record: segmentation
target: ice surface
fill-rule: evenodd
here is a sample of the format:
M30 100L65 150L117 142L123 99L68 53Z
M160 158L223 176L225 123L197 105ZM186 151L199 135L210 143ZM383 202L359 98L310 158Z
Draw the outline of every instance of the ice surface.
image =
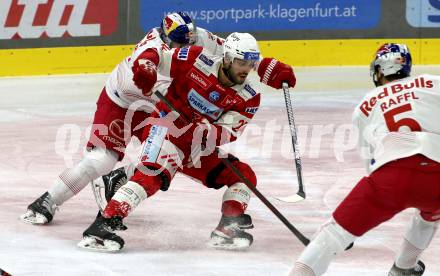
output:
M24 224L18 218L26 210L26 206L48 189L57 175L67 166L80 159L88 133L87 128L92 120L96 102L107 75L95 75L7 78L0 79L0 236L0 268L14 275L219 275L286 275L304 247L277 218L256 198L252 199L248 209L254 220L255 229L251 230L255 240L251 248L244 252L216 251L206 247L210 233L219 221L222 191L206 189L199 184L182 176L177 176L167 193L160 192L143 203L126 221L129 230L121 233L126 242L124 250L116 255L83 251L76 247L86 227L93 221L97 209L89 187L63 205L51 225L38 227ZM350 138L343 135L350 125L352 108L372 84L366 67L319 67L297 69L298 84L292 95L299 135L307 197L305 201L289 205L272 199L276 196L286 196L296 192L296 176L282 93L259 85L263 94L262 105L254 120L239 140L227 148L254 168L258 177L258 187L295 226L310 237L320 225L327 220L333 210L365 172L357 153L350 143ZM406 225L413 211L408 210L361 237L353 249L337 257L326 275L385 275L393 263L394 253L399 247ZM440 241L438 234L422 258L427 266L426 276L440 275ZM128 151L128 157L124 162L136 159L140 143L134 140ZM440 73L440 67L416 67L414 74L427 72ZM63 137L64 130L71 130L69 135Z

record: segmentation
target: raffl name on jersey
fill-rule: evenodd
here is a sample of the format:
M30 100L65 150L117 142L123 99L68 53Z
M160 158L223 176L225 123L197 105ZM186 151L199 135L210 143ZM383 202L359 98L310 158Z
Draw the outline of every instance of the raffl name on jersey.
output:
M423 77L419 77L421 78L417 78L410 82L405 84L400 83L389 86L383 88L377 96L372 96L371 98L364 100L360 106L360 111L368 117L374 106L377 104L378 100L380 100L400 92L415 88L433 88L433 80L427 80Z

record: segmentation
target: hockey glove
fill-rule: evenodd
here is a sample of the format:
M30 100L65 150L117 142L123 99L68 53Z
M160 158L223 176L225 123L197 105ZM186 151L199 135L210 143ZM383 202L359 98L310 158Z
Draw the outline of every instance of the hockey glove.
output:
M264 58L260 63L258 69L258 74L260 77L260 82L261 82L276 89L280 89L282 87L282 83L285 82L290 86L288 87L294 87L296 83L296 78L293 71L292 67L277 60L273 58Z
M156 65L151 61L147 59L139 59L135 61L132 69L133 73L133 80L135 84L142 92L145 96L149 96L153 93L152 89L157 80L157 72Z

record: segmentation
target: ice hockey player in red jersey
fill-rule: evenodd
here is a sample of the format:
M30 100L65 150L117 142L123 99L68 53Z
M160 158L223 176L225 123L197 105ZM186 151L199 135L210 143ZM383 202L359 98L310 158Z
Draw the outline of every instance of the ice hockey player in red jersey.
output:
M51 221L57 208L80 191L93 180L110 172L118 161L124 157L125 148L132 136L142 138L142 130L135 130L136 127L146 116L150 112L149 107L157 102L157 98L150 94L152 90L164 92L172 80L158 73L156 81L151 83L152 89L140 89L133 83L133 73L131 69L133 63L141 53L150 48L161 50L193 44L203 46L209 53L221 56L223 52L222 39L201 28L195 26L191 18L186 13L178 12L165 16L160 27L151 29L147 34L136 46L133 53L116 66L110 75L103 90L97 102L97 108L93 123L93 127L87 147L88 151L84 155L82 160L71 168L64 170L56 179L48 191L29 205L25 214L20 217L23 221L33 224L44 224ZM131 111L131 123L127 123L126 116L128 110ZM136 104L139 102L147 104Z
M388 43L379 48L371 65L371 74L377 87L366 95L356 108L353 115L354 126L358 128L360 136L359 144L361 151L369 153L367 164L369 176L362 178L349 194L335 210L331 221L323 226L316 236L299 257L290 275L303 276L313 276L325 273L333 257L341 252L357 238L407 208L416 208L416 212L406 232L404 240L388 276L416 276L424 274L425 266L419 258L423 251L428 247L436 232L440 219L440 123L438 119L440 115L440 77L428 74L410 77L411 67L411 55L406 45Z
M127 183L117 190L114 196L107 204L102 217L98 217L83 234L84 238L79 244L80 247L108 251L118 251L124 246L124 240L113 232L125 228L121 221L144 200L152 196L160 189L167 188L177 172L181 173L199 181L206 187L217 189L226 186L221 207L222 216L218 225L211 234L210 246L217 248L240 249L249 247L253 240L252 235L244 231L253 227L251 217L245 213L251 194L250 190L231 169L225 166L221 159L226 157L254 186L258 183L255 174L248 164L242 162L232 155L220 155L214 150L220 145L234 141L241 133L258 109L260 102L260 94L255 90L255 86L247 76L258 61L258 73L262 82L279 89L284 81L293 87L296 81L291 67L272 58L260 59L259 47L254 37L246 33L233 33L226 38L224 45L224 53L222 58L211 55L201 47L193 46L177 49L158 51L151 48L139 55L133 66L134 80L138 87L150 89L157 73L169 76L173 79L166 95L167 100L177 110L178 114L164 102L159 102L144 129L143 138L143 148L136 171ZM188 118L184 120L179 117Z

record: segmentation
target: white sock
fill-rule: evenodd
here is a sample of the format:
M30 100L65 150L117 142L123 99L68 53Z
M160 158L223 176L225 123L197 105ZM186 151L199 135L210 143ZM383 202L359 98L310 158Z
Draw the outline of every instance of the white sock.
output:
M51 196L54 202L57 206L60 206L66 201L75 195L75 194L68 184L67 184L62 180L62 176L65 175L67 176L67 180L65 176L64 178L70 183L77 183L77 186L83 184L81 180L81 179L69 181L69 177L68 177L70 169L66 169L54 182L52 186L49 188L48 192ZM85 182L86 185L89 182Z
M400 249L400 252L395 261L397 267L404 269L407 269L415 267L418 259L421 254L423 250L416 247L410 243L405 239Z
M292 271L290 272L289 276L315 276L315 274L311 268L305 264L304 264L300 262L296 262L294 267Z
M405 238L400 250L397 255L395 262L397 267L405 269L411 268L415 267L420 256L423 252L429 245L437 230L438 225L439 221L434 222L424 220L420 214L420 210L417 210L410 223L405 234Z
M118 156L115 152L101 148L94 148L94 149L86 153L83 159L72 168L69 168L62 172L48 191L56 205L59 206L78 193L93 180L101 176L110 172L118 160Z

